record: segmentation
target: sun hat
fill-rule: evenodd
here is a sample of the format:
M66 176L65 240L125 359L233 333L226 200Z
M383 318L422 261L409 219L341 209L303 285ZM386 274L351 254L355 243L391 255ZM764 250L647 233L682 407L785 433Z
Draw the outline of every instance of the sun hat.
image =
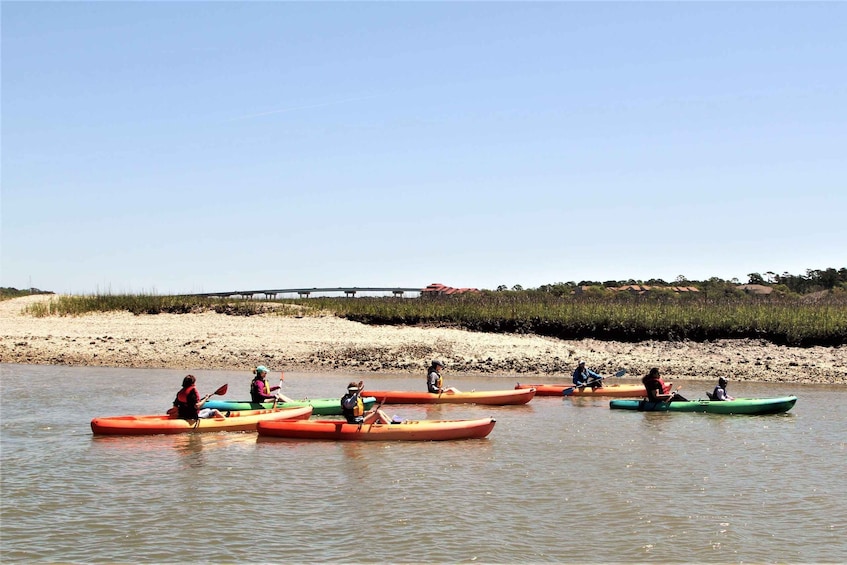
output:
M432 361L432 366L437 366L446 367L446 366L443 361L437 359Z
M269 371L264 365L260 365L258 366L257 366L254 372L258 375L259 374L264 373L268 373Z
M347 390L350 391L358 391L359 389L358 384L354 382L350 382L347 387Z

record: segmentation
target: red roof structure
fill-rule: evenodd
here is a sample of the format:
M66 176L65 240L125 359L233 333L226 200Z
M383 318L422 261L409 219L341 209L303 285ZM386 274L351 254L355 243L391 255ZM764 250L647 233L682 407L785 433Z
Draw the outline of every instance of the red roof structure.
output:
M420 291L422 296L439 296L461 294L470 292L479 293L480 291L475 288L456 288L447 286L440 283L432 283Z

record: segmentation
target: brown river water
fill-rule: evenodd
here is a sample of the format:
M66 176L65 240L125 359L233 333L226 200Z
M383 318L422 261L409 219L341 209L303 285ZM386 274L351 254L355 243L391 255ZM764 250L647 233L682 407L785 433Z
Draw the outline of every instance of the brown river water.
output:
M308 562L495 563L843 563L847 558L847 471L844 386L731 383L729 393L740 397L799 396L796 406L786 415L738 416L610 411L607 400L538 397L525 406L493 407L470 405L385 405L384 411L409 419L455 419L493 416L498 422L488 439L466 441L337 443L258 439L254 433L230 433L137 437L93 437L88 423L96 416L164 413L178 389L185 372L165 370L0 365L1 474L0 563L304 563ZM294 398L340 397L354 375L286 373L285 393ZM250 372L194 371L202 394L229 383L228 400L248 397ZM512 389L515 379L448 375L448 383L463 390ZM423 389L424 377L374 375L364 378L371 389ZM704 398L714 383L677 381L687 398Z

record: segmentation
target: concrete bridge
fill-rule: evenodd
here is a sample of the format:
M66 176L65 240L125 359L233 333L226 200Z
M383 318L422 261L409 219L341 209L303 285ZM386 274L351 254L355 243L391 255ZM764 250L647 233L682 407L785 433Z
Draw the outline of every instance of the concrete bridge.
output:
M392 293L394 297L403 297L406 292L412 292L419 293L424 289L421 287L415 288L393 287L350 287L318 288L300 288L280 289L235 291L194 294L191 296L216 297L222 298L233 297L251 298L257 295L263 295L267 299L277 298L281 294L298 294L300 298L309 298L311 294L342 293L347 297L355 297L358 292L375 292Z

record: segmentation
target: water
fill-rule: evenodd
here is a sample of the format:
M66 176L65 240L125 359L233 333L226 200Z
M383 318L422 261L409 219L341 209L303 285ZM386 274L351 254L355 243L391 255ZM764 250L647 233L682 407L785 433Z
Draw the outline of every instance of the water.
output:
M232 433L139 437L93 437L88 423L95 416L165 412L184 377L183 371L0 365L2 486L0 560L4 563L58 562L472 562L495 563L558 562L801 563L844 562L847 557L847 501L844 413L847 391L843 386L730 383L734 396L799 396L798 404L788 414L756 417L609 411L608 400L538 397L526 406L494 407L467 405L417 406L385 405L386 412L413 419L497 418L493 433L484 440L420 443L384 442L348 443L259 440L254 434ZM292 397L340 397L354 375L286 373L285 393ZM195 371L201 394L229 382L229 400L247 397L250 372ZM449 383L463 390L512 389L515 379L450 376ZM368 389L420 389L424 377L366 376ZM685 382L681 391L690 398L703 397L713 383Z

